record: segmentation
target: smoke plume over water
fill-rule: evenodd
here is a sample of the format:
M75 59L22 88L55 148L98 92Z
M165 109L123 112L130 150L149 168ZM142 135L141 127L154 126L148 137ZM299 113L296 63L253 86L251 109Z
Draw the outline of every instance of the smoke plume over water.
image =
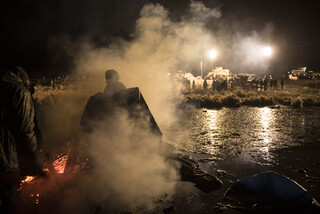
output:
M167 77L168 75L178 71L182 64L185 69L194 61L200 62L202 54L213 44L214 40L212 36L204 27L204 21L209 18L215 18L220 16L219 11L206 9L203 4L199 2L192 2L190 9L190 13L196 15L199 11L203 11L203 17L198 15L191 18L185 19L180 22L173 22L169 17L169 12L162 6L158 4L148 4L143 7L140 13L140 17L137 21L133 38L130 42L119 40L107 47L101 47L97 48L87 42L82 45L82 50L76 64L76 70L91 73L99 73L100 77L107 68L113 68L119 72L121 81L128 87L136 86L140 88L145 98L157 121L161 124L166 124L172 121L174 107L168 103L168 99L180 93L180 86Z
M85 72L93 76L97 76L102 80L98 83L94 81L96 92L102 91L105 84L103 80L105 70L112 68L118 71L120 75L120 80L128 87L139 87L153 115L161 128L170 125L175 119L176 104L172 99L180 94L181 88L180 84L170 79L168 75L178 71L181 64L198 58L214 40L210 33L204 27L205 21L209 18L217 18L221 16L219 11L206 8L201 2L192 2L190 6L190 14L193 14L192 18L184 18L180 23L173 22L169 17L169 12L162 6L158 4L148 4L143 7L140 13L140 17L137 21L133 38L130 42L119 39L107 47L96 47L87 40L80 44L80 50L76 63L76 71ZM120 111L111 119L106 120L104 124L84 139L89 145L88 149L89 155L95 163L93 173L84 187L88 197L100 204L107 202L117 208L128 209L140 207L145 208L151 208L156 197L167 195L173 195L175 191L175 182L179 179L177 167L167 160L167 154L161 154L161 144L158 138L147 129L137 127L130 119L125 111ZM200 11L203 17L199 16Z

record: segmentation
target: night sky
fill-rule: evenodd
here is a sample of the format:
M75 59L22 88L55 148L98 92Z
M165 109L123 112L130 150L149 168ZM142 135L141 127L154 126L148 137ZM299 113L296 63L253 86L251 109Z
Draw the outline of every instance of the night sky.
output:
M13 0L3 2L0 8L1 38L1 63L13 63L21 65L32 74L43 74L54 75L60 72L68 72L72 70L74 53L64 50L66 41L69 46L85 37L98 47L108 45L116 38L120 38L130 41L135 26L135 22L139 17L140 9L147 3L159 3L170 11L170 18L177 21L187 14L189 1L179 0L160 0L156 1L138 0L128 0L124 1L108 0L103 1L95 0L56 0L41 1L31 0ZM259 31L268 24L274 27L270 41L275 48L276 53L271 65L271 72L285 73L289 70L303 66L316 71L320 71L320 64L319 60L320 52L320 7L313 1L289 1L271 0L267 1L247 0L204 0L203 3L209 8L219 7L223 16L217 21L208 22L206 26L212 32L226 28L235 33L242 32ZM221 61L220 65L228 66L225 62Z

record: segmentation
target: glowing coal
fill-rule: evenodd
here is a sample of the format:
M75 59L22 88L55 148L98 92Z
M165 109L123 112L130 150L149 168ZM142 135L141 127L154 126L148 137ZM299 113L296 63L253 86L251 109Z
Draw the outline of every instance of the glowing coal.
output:
M57 159L53 162L54 168L55 169L57 173L62 174L63 174L65 169L68 158L68 155L64 155Z

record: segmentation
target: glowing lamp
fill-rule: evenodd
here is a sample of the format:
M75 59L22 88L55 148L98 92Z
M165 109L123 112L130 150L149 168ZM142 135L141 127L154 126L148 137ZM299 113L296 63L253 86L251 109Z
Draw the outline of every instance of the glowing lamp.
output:
M216 58L217 56L217 51L215 50L211 50L209 53L210 60L211 58L212 60Z
M272 53L272 48L270 47L264 47L262 50L264 56L270 57L271 56L273 52Z

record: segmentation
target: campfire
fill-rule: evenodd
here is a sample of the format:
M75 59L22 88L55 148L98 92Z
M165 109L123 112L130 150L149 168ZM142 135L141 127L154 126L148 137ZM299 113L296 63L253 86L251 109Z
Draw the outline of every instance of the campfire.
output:
M64 173L67 161L69 156L68 155L64 155L54 161L53 164L54 168L57 173L62 174Z
M55 173L62 174L64 173L67 161L69 156L67 155L62 155L62 156L58 158L54 161L53 162L53 166L55 170ZM21 181L19 190L17 191L20 191L25 183L30 183L36 179L36 176L25 176L25 178ZM44 171L50 172L48 168L45 168Z
M35 212L48 212L48 210L56 209L58 207L52 207L52 203L58 205L63 199L64 192L69 188L74 188L74 186L81 182L81 178L87 173L81 169L89 168L87 163L83 163L80 161L74 161L78 158L74 158L75 154L69 151L67 154L61 154L55 157L52 162L48 164L47 168L43 170L49 172L47 177L32 176L28 176L24 177L20 184L18 191L20 197L19 203L17 206L21 213Z

